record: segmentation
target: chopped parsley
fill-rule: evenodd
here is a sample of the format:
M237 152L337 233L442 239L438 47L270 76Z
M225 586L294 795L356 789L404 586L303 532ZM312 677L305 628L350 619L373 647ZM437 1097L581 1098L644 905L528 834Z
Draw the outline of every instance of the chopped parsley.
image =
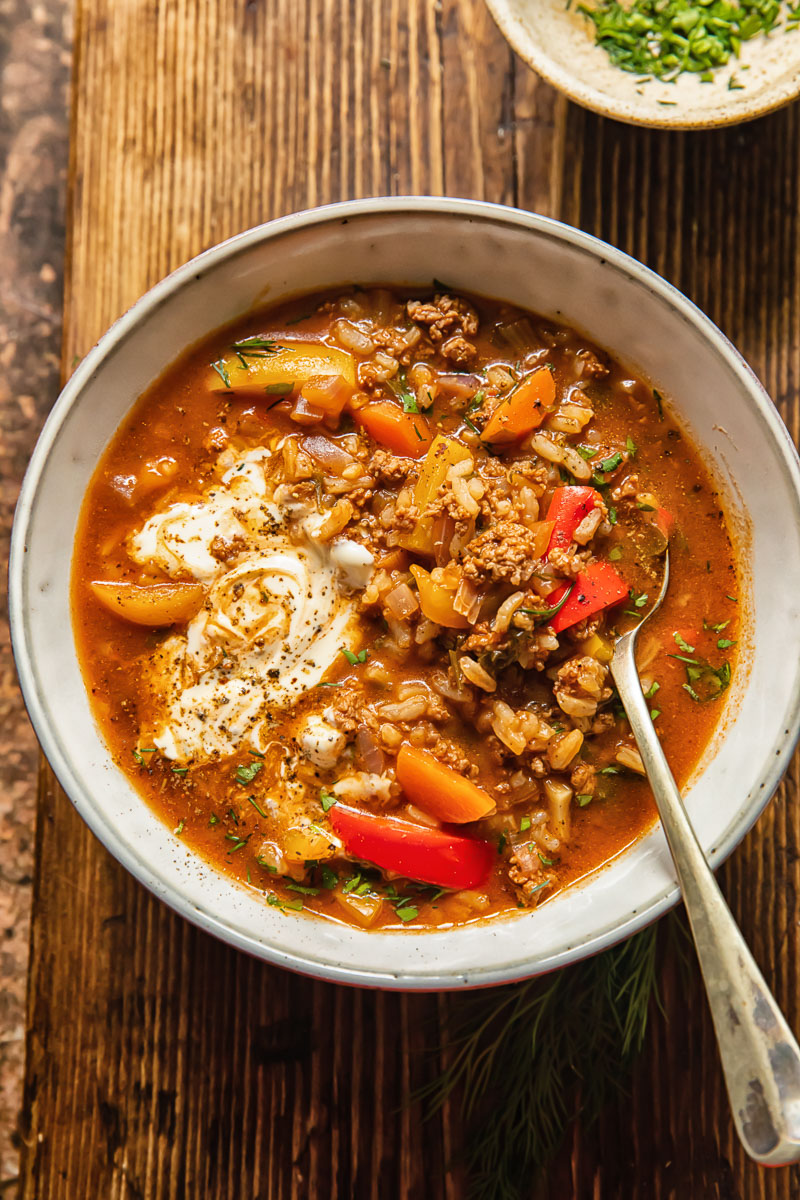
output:
M628 453L631 458L635 457L637 453L637 447L635 443L629 434L626 439L626 448Z
M576 798L578 803L580 807L585 807L591 802L592 798L592 794L578 794ZM603 773L611 773L606 768Z
M352 667L366 662L368 657L368 649L363 649L356 654L346 648L341 648L340 652L343 654L347 661Z
M678 631L674 631L673 637L680 650L685 654L694 654L695 647L687 643Z
M293 882L287 882L285 886L289 890L306 895L315 896L319 894L319 889L312 886L303 885Z
M257 761L249 764L241 764L237 766L235 777L236 782L241 785L247 785L252 783L257 774L263 769L263 763Z
M717 642L717 647L720 649L726 649L737 644L735 639L721 638Z
M420 410L416 399L411 393L406 393L401 396L402 407L405 413L419 414Z
M531 828L531 818L528 816L524 816L520 822L519 828L520 832L524 832Z
M329 890L335 888L338 883L339 879L338 875L332 870L326 866L322 866L321 873L322 886Z
M320 793L320 801L323 811L327 813L337 802L337 798L336 795L323 788Z

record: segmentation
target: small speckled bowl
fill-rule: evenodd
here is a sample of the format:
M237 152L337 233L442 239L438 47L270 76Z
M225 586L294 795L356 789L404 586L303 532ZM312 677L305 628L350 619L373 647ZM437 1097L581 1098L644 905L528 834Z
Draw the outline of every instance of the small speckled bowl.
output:
M750 828L779 782L800 726L800 467L791 441L762 387L735 349L701 312L663 280L627 256L578 230L527 213L471 201L431 198L362 200L294 215L254 229L208 251L163 280L114 325L78 367L45 425L22 489L13 534L10 580L12 636L23 693L43 748L71 801L104 845L148 888L185 917L237 947L271 962L329 980L387 988L429 990L494 984L547 971L601 950L649 923L677 901L679 891L665 841L658 827L609 864L532 912L441 931L366 932L302 914L286 916L197 857L154 814L113 761L93 719L78 663L68 602L72 549L80 504L99 456L140 393L190 344L255 306L352 281L427 285L435 276L451 287L495 296L576 326L659 386L696 440L728 501L746 570L742 585L744 620L740 662L727 699L724 722L686 791L687 806L713 866L726 857Z
M544 79L584 107L628 123L672 129L705 129L748 121L780 107L800 95L800 30L785 32L778 28L769 35L754 38L742 44L741 55L715 73L714 82L702 83L697 75L684 74L670 84L652 79L642 84L636 75L613 66L606 52L594 43L594 25L578 11L578 0L568 8L563 0L485 0L498 26L516 52Z

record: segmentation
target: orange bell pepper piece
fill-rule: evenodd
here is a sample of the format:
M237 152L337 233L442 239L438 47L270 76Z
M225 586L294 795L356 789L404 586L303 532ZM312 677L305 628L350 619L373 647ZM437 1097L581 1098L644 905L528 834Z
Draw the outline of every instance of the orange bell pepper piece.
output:
M397 781L407 795L419 808L445 822L464 823L476 821L495 811L495 802L489 793L438 760L427 751L403 743L398 754L396 772Z
M169 582L147 585L140 585L122 582L91 581L90 586L95 597L108 611L134 624L152 627L161 627L190 620L199 610L202 605L205 593L201 583Z
M365 405L354 413L354 419L377 442L399 456L415 458L422 458L427 452L433 439L426 418L420 414L406 413L397 405L389 401L379 401Z
M518 440L534 430L542 423L554 405L556 395L553 374L548 368L540 368L527 377L505 398L495 408L481 435L483 442L502 444Z

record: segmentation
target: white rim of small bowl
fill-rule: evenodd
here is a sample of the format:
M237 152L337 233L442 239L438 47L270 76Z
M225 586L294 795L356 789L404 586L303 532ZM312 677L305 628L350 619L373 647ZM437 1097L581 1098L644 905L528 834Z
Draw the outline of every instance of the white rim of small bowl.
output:
M152 893L187 920L229 944L273 964L328 981L390 990L433 991L466 986L462 975L433 968L429 974L387 976L386 972L355 969L286 951L231 929L225 921L196 910L166 873L154 870L149 862L125 844L97 807L50 725L45 698L39 694L23 602L27 535L40 481L65 418L102 361L144 319L200 274L261 242L300 229L368 216L410 211L459 216L529 229L559 239L641 283L678 311L687 322L697 327L740 379L775 444L794 497L800 522L800 458L787 430L762 385L737 349L703 312L671 284L633 258L597 238L555 220L513 208L477 201L440 197L401 196L342 202L285 216L243 232L201 253L156 284L110 327L76 369L52 409L35 448L19 496L12 533L9 572L10 630L18 674L27 710L41 747L64 791L89 828L118 862ZM800 663L787 724L764 754L765 766L751 807L739 810L708 855L713 869L726 859L753 826L778 787L790 759L800 727ZM680 901L679 887L672 883L623 921L601 927L587 943L557 952L537 964L536 974L558 969L610 947L647 926ZM530 977L516 965L470 972L469 987L491 986Z
M790 103L800 95L800 72L793 86L779 92L777 96L768 92L760 103L748 103L750 98L737 89L732 92L715 108L696 118L688 117L679 105L675 112L643 115L632 102L591 86L558 65L528 32L510 0L486 0L487 6L502 35L521 59L545 81L579 105L602 116L640 127L692 131L726 127L751 121L776 111Z

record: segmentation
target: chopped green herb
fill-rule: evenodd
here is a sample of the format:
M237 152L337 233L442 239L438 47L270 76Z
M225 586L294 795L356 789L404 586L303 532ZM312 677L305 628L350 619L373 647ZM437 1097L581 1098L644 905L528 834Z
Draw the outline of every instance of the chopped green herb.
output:
M188 773L188 767L172 767L171 770L172 773L177 775L184 776Z
M738 603L738 599L735 597L731 595L726 595L726 598L730 600L735 603Z
M611 525L615 525L617 522L617 510L613 507L608 507L608 520Z
M717 642L717 647L720 649L726 649L737 644L735 639L721 638Z
M541 610L526 608L519 608L517 611L534 617L534 624L539 625L545 623L554 617L563 607L569 597L572 593L576 585L572 583L555 606Z
M597 773L604 775L617 775L622 773L622 769L618 766L608 765L598 769Z
M622 463L622 453L616 452L596 465L596 470L592 478L597 486L603 486L606 482L607 475L615 470Z
M655 680L651 685L649 689L644 694L646 699L652 699L660 688L660 684Z
M721 633L730 623L730 619L723 622L715 624L710 624L703 620L703 629L710 630L716 633Z
M135 761L139 766L147 765L143 755L147 755L156 753L156 747L150 748L134 748L132 752Z
M519 828L520 832L524 832L528 830L531 826L531 818L528 816L524 816L520 821Z
M499 836L497 848L498 855L502 855L505 849L507 842L507 835L504 829Z
M307 895L315 896L319 894L319 889L315 887L300 884L293 882L287 882L286 885L287 889L299 893Z
M365 663L368 657L368 649L363 649L356 654L345 648L341 648L341 652L351 666L354 666Z
M579 445L575 445L574 448L581 457L588 461L597 455L597 447Z
M339 877L336 873L326 866L321 867L321 876L323 888L332 889L337 885Z
M288 382L277 382L265 386L264 390L266 395L279 395L277 396L287 395L293 391L294 383Z
M211 363L212 369L218 374L226 388L231 388L231 382L223 359Z
M578 794L576 798L578 803L580 807L585 807L591 802L592 798L592 794ZM606 773L610 773L607 770Z
M320 801L324 812L328 812L337 802L337 798L336 795L323 788L320 793Z
M235 853L244 847L250 841L251 834L244 837L230 832L226 834L226 839L231 841L233 844L228 853Z
M252 795L247 798L249 802L263 818L267 819L267 814L259 805L256 801Z
M360 871L348 879L342 888L342 893L346 894L350 892L360 884L362 878Z
M420 410L416 399L413 395L406 393L401 396L401 399L404 413L409 413L418 414Z
M401 921L406 922L413 920L419 915L419 909L412 905L404 905L406 906L396 908L395 911L396 915Z
M628 453L631 458L635 457L637 453L637 447L635 443L629 434L626 439L626 448Z
M174 832L176 836L180 836L184 830L185 824L185 820L181 819L178 824Z
M290 901L282 899L274 893L268 893L266 897L267 903L271 906L276 907L283 911L287 910L298 912L303 910L303 902L299 899L295 901Z
M656 708L650 710L650 717L653 722L657 719L657 717L661 715L661 710Z
M783 7L778 0L706 0L634 0L625 4L618 0L595 0L591 7L582 3L577 9L593 23L596 44L604 49L615 66L641 77L647 75L669 83L683 72L698 74L703 81L710 81L716 69L725 65L733 55L738 58L741 43L776 28ZM659 104L674 105L674 100L660 99ZM733 78L727 87L742 87ZM791 9L786 28L791 24L793 13Z
M253 358L264 358L276 353L280 350L288 348L278 346L274 340L258 335L253 335L232 344L231 348L240 359Z
M554 860L547 858L542 854L540 850L536 850L541 863L545 866L553 866Z
M263 857L257 856L256 859L257 864L271 873L276 874L278 870L276 866L266 861Z
M622 547L618 546L615 546L610 549L608 556L610 561L617 561L621 559L623 555Z
M246 785L251 783L259 772L263 767L263 762L254 762L249 764L242 764L238 765L235 776L236 782L241 785Z
M216 815L212 813L209 820L209 826L214 826L219 823L219 819Z
M675 631L673 635L674 640L680 649L686 654L694 654L695 647L687 643L680 634L679 632Z

